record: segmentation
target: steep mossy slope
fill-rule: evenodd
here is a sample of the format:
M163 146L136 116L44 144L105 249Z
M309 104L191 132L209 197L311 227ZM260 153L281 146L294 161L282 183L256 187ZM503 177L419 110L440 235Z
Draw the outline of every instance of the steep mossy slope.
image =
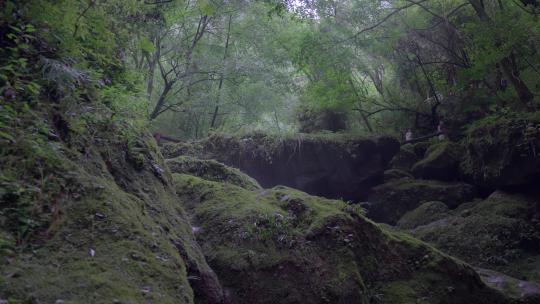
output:
M0 188L0 227L1 235L0 299L13 303L93 303L194 303L194 298L203 303L222 303L223 293L216 276L208 266L193 236L191 227L182 208L177 202L170 175L152 137L140 129L133 128L119 120L111 120L109 111L98 103L93 103L81 113L77 112L65 113L60 107L56 110L43 107L43 113L32 111L34 120L27 121L29 126L39 124L44 130L34 133L22 130L19 137L13 136L13 140L2 140L2 166ZM27 119L26 115L18 113L18 119Z
M355 205L349 205L343 202L316 197L282 186L267 190L250 191L234 185L206 180L191 175L174 174L177 192L198 231L196 235L209 263L221 279L233 302L238 303L457 303L505 303L503 296L485 286L472 268L439 252L427 245L403 234L389 232L364 217L363 211Z

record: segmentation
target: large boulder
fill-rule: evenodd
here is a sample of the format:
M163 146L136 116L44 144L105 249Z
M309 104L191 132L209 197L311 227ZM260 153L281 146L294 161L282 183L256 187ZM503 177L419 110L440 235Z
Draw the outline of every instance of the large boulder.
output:
M397 169L391 169L384 171L383 176L384 183L385 182L386 182L397 179L406 178L414 178L410 173Z
M448 212L444 217L438 215L433 222L419 226L410 231L413 235L434 245L445 252L456 256L476 266L497 270L521 279L534 280L540 283L540 211L537 198L497 191L486 199L467 203L460 206L456 209Z
M374 220L380 222L395 224L405 213L414 209L425 202L434 201L439 201L444 203L450 208L454 208L463 203L472 200L476 194L475 187L465 183L453 182L447 182L428 180L419 180L406 178L393 180L378 186L374 187L368 201L369 217Z
M249 190L254 190L261 189L261 186L252 178L237 169L225 165L214 160L203 160L188 156L179 156L175 158L166 160L166 164L172 173L187 174L196 176L206 180L223 182L233 184Z
M385 303L389 304L412 303L507 303L504 297L486 286L472 268L435 250L428 246L404 234L387 231L364 217L357 205L349 205L343 202L316 197L282 186L268 190L250 191L234 185L207 181L188 175L175 175L180 200L188 210L198 231L196 235L209 262L220 278L234 303L284 304L301 303Z
M418 162L421 158L416 154L414 150L414 146L410 144L407 144L400 147L400 149L396 155L392 158L389 165L393 169L405 171L410 171L413 165Z
M424 158L414 164L411 170L414 176L418 178L447 181L459 180L459 166L461 158L463 154L462 148L459 144L448 141L442 141L431 145L425 153Z
M430 223L443 218L447 217L450 210L447 205L439 201L433 201L431 202L427 202L421 205L417 208L413 210L408 212L401 217L397 223L397 227L404 229L410 229Z
M465 150L465 157L461 164L461 170L467 177L475 183L490 188L496 188L529 185L538 185L540 174L540 119L538 114L522 114L518 117L488 117L477 122L467 130L463 143Z
M399 149L399 143L394 138L386 137L371 139L346 135L328 134L300 134L293 137L279 137L261 134L253 134L241 137L217 135L195 142L178 144L175 149L169 145L163 149L168 158L183 155L187 155L207 159L214 159L225 164L239 169L255 179L265 188L272 187L278 185L284 185L305 191L311 194L332 198L340 198L357 201L364 200L372 187L382 182L384 171L388 162Z

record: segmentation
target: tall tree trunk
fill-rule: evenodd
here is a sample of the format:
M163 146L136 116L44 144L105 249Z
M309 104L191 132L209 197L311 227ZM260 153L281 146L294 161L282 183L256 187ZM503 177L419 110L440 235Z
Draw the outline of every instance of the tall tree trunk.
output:
M171 92L173 87L176 82L185 77L189 88L193 68L192 67L192 58L193 52L198 43L203 36L206 28L208 26L210 19L205 15L200 17L197 29L191 44L184 54L185 61L185 70L180 76L173 69L166 72L164 67L161 62L159 56L155 61L159 66L163 80L165 85L155 106L150 116L150 119L154 119L165 111L168 108L163 109L166 104L167 95ZM168 75L173 72L174 79L169 79Z
M228 52L230 37L232 15L233 14L229 15L228 24L227 36L226 37L224 53L223 60L223 66L222 70L220 74L220 78L218 88L213 115L212 116L210 127L212 129L215 127L217 118L219 112L220 102L221 93L224 77L224 71L226 63Z
M349 83L352 89L358 100L358 104L359 110L361 117L369 132L373 132L373 129L370 123L368 118L362 108L362 105L361 98L355 87L353 82L351 78L349 78Z
M514 54L510 54L509 56L505 57L500 61L500 65L505 74L508 78L516 91L521 102L528 108L531 106L530 104L534 97L534 96L528 87L520 77L519 69L513 64L511 56ZM476 13L480 20L490 27L494 26L493 22L485 10L482 0L468 0L473 7ZM495 43L496 45L500 43L497 37Z
M150 119L152 120L156 118L162 113L162 109L165 104L166 98L168 94L171 90L172 88L172 84L168 83L166 83L162 92L158 100L154 109L150 115Z

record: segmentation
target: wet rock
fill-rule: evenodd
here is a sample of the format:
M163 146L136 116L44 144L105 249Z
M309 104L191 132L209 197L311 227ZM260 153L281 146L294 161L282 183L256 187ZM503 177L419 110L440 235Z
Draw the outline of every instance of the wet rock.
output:
M495 271L481 268L476 268L482 280L487 285L505 294L518 303L540 303L540 284L534 282L521 280L517 279Z

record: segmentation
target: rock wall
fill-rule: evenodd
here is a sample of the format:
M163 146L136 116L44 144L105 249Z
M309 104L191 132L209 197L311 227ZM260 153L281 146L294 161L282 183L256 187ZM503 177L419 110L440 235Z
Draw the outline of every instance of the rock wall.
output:
M384 170L388 162L399 149L399 144L394 138L384 137L373 139L361 138L342 135L300 135L288 138L280 138L258 134L242 137L236 137L220 135L215 135L197 142L168 145L163 148L164 157L171 158L181 155L188 155L208 159L215 159L225 164L239 169L255 179L265 188L281 185L287 186L307 192L311 194L331 198L340 198L357 201L366 199L369 192L372 187L382 182Z

